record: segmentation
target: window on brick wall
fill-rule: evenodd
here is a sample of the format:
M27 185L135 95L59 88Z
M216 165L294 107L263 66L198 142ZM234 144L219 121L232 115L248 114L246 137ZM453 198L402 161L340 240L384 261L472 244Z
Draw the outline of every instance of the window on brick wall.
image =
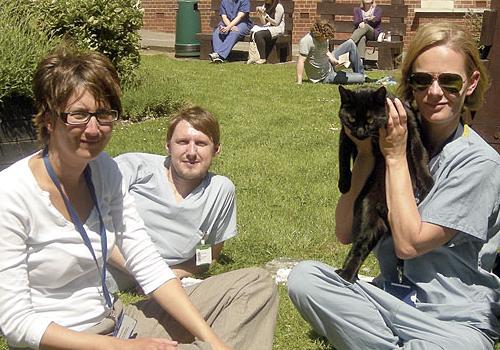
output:
M421 8L432 9L432 8L437 9L453 9L454 7L454 1L452 0L421 0Z

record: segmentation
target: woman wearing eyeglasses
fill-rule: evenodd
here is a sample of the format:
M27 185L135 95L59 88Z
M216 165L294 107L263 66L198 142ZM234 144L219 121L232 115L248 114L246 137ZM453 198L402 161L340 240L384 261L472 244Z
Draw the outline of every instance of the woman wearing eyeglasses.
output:
M491 272L500 238L500 155L461 120L467 110L478 110L489 83L476 46L466 31L447 22L422 26L409 46L402 67L402 81L399 87L399 93L419 110L423 125L422 136L430 156L429 165L435 184L424 200L417 204L412 188L406 157L406 115L400 100L387 100L388 124L380 133L379 144L386 163L386 196L392 237L385 237L374 250L380 266L380 275L371 283L357 281L352 284L343 280L333 268L318 262L302 262L291 273L288 280L289 294L302 315L322 335L326 336L336 349L492 349L500 331L500 279ZM353 167L353 182L350 192L341 196L336 209L336 235L341 243L350 244L353 203L374 166L370 141L356 141L358 148L358 156Z
M149 239L127 191L122 191L121 176L114 161L102 151L110 140L114 122L121 112L119 79L115 69L105 57L97 53L80 54L58 53L40 62L34 77L34 94L38 110L35 121L43 150L16 163L0 173L0 234L0 324L11 349L139 349L229 349L208 325L190 301L173 273L164 262ZM126 259L127 265L151 299L135 305L124 306L110 296L104 283L107 255L116 243ZM225 311L212 312L213 321ZM191 344L183 346L171 338Z

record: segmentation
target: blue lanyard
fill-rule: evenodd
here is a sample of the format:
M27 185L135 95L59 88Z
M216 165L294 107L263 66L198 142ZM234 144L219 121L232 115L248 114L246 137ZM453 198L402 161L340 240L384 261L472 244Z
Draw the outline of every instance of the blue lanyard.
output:
M88 164L84 171L84 176L93 202L98 213L100 225L101 246L102 250L103 264L101 272L101 280L102 288L105 300L109 308L113 307L110 294L105 283L106 279L107 247L107 241L106 230L98 204L94 188L91 177L91 170ZM84 227L73 206L67 197L63 192L60 183L48 158L48 150L46 147L43 152L43 160L48 173L61 195L64 201L66 207L77 230L80 234L85 244L91 253L98 269L100 269L97 259L89 238Z

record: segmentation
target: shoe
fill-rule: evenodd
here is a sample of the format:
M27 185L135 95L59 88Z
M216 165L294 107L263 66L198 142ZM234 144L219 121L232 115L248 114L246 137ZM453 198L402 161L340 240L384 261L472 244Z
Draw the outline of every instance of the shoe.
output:
M385 86L386 85L396 85L397 83L393 78L392 76L387 76L380 79L375 82L376 84L380 84Z
M212 53L210 53L209 56L210 60L213 62L218 58L220 58L218 53L214 52Z
M378 81L377 79L373 79L367 76L365 76L365 83L374 83Z
M266 59L258 59L258 60L254 62L257 64L262 64L266 63Z
M226 61L220 58L221 57L217 57L215 58L214 58L212 62L216 64L224 63Z

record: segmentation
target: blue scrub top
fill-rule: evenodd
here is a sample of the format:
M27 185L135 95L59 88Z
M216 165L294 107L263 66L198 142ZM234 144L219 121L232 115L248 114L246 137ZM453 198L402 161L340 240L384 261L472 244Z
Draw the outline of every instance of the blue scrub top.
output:
M235 18L239 12L250 13L250 0L222 0L220 7L219 15L226 15L231 22ZM248 16L241 21L249 23L252 22Z

